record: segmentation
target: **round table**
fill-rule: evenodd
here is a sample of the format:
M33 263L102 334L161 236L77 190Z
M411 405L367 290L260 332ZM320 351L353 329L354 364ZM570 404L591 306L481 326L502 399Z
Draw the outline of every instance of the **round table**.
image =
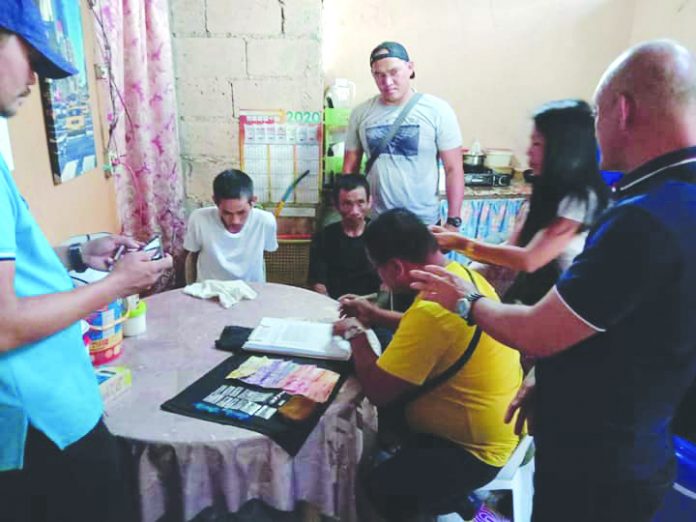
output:
M226 310L215 300L202 300L185 295L180 288L147 298L147 330L143 335L124 339L122 356L111 364L129 367L133 377L132 387L106 405L105 421L110 429L125 445L127 481L138 503L135 516L146 522L160 520L190 520L210 506L235 513L249 499L260 499L276 509L293 511L298 501L309 502L322 513L348 521L356 521L355 475L363 450L363 426L373 430L376 423L376 410L364 399L356 379L348 379L299 452L294 458L264 435L237 427L209 422L162 411L160 406L231 355L213 348L225 325L255 327L263 316L328 321L337 319L337 303L322 295L300 288L268 283L249 285L259 293L256 299L242 301Z

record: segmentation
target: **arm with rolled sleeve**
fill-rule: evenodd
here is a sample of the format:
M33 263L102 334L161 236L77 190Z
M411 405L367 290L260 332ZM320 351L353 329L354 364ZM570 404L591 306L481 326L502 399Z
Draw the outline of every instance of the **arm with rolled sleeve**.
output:
M606 330L628 315L649 296L664 284L665 278L674 277L679 270L674 239L650 214L639 208L632 206L611 210L588 239L585 249L561 278L557 285L535 306L504 305L485 299L478 300L473 307L472 315L482 329L498 340L530 356L543 357L560 352L595 334ZM544 328L528 328L530 324L544 325Z
M141 252L131 253L122 257L106 277L97 282L71 289L67 273L60 260L48 244L26 209L20 206L25 204L10 184L8 172L0 172L0 352L9 351L44 338L66 328L91 312L104 306L116 298L132 294L152 285L164 269L171 267L171 257L156 261L150 261L149 253ZM26 274L29 268L36 268L31 275L39 286L50 281L65 279L68 283L52 286L56 291L40 292L18 295L16 284L17 272ZM24 239L33 241L29 246L32 255L25 255L18 259L19 248L18 233ZM6 168L0 159L0 169ZM46 271L46 279L39 270ZM17 268L17 261L24 264ZM44 265L36 265L41 260Z

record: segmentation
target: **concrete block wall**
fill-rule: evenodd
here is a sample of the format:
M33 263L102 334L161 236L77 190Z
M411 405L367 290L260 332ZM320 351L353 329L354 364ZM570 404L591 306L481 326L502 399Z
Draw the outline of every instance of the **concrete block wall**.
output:
M301 111L318 111L322 110L321 22L322 0L170 0L170 7L176 78L183 173L189 209L211 203L213 177L224 168L240 167L240 154L238 138L238 117L241 109L281 109Z

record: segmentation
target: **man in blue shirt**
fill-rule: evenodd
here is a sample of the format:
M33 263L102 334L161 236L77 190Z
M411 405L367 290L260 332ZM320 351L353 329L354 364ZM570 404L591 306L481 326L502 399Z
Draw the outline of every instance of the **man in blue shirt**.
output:
M52 249L31 215L25 200L21 197L5 163L0 156L0 521L78 521L117 520L123 499L117 496L120 480L115 442L101 420L103 409L94 373L81 338L79 319L120 297L136 293L152 285L164 270L171 267L171 257L152 262L147 252L130 252L114 262L114 253L121 246L137 250L138 243L124 237L114 236L64 248ZM39 12L32 0L4 0L0 13L0 115L7 118L14 115L36 80L35 73L51 78L62 78L74 73L74 69L50 47ZM66 268L84 270L88 267L112 271L100 282L74 289Z
M660 40L637 45L618 58L605 73L595 94L597 136L602 152L602 168L627 172L615 191L616 202L591 230L584 250L541 302L533 306L503 305L477 295L469 285L435 269L417 274L421 282L415 285L427 297L455 310L500 341L538 359L535 388L523 387L507 416L522 406L518 422L534 407L534 431L537 448L533 521L616 521L649 522L675 478L670 423L678 403L696 377L696 159L696 61L689 51L672 41Z

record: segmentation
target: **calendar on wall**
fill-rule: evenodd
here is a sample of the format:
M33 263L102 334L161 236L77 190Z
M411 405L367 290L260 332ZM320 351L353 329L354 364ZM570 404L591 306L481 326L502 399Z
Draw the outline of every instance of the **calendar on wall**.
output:
M302 180L288 200L287 204L319 204L321 182L320 175L322 136L321 112L311 112L276 110L241 110L239 120L239 133L242 169L253 178L255 194L261 202L279 202L288 187L305 171L309 169L309 175Z

